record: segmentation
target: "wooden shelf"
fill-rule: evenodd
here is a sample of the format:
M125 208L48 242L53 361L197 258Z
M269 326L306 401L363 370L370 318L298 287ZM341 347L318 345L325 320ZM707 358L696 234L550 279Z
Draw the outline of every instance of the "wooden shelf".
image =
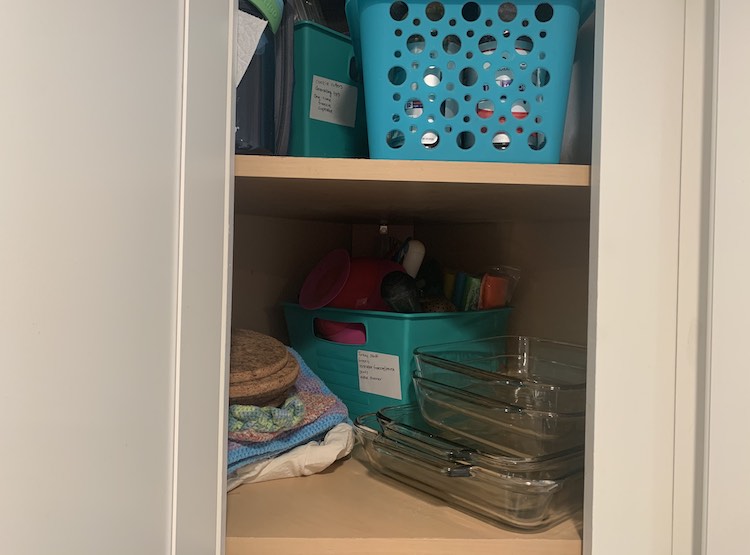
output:
M454 555L460 553L486 555L580 555L582 547L579 523L572 519L540 533L520 533L497 527L459 511L388 479L371 473L359 459L363 456L357 447L352 458L336 464L323 473L307 477L243 485L227 495L227 526L226 555L247 555L257 553L283 553L287 555L307 555L311 553L324 553L332 555Z
M536 220L586 219L589 211L589 166L549 164L518 164L303 158L263 156L235 156L235 206L237 212L257 215L299 219L383 223L442 222L480 222L525 219Z

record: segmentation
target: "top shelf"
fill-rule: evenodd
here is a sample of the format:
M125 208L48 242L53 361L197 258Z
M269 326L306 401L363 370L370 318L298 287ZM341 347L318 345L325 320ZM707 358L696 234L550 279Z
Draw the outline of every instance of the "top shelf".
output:
M235 156L235 210L240 213L298 219L380 223L441 222L484 222L521 219L542 220L580 219L589 217L589 166L552 164L515 164L429 161L305 158L267 156Z

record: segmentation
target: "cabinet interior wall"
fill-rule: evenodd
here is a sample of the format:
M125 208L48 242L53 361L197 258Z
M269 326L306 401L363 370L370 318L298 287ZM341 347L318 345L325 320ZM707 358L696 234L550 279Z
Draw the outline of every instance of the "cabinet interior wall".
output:
M397 237L414 237L424 242L428 254L447 267L478 273L493 265L504 264L521 268L522 276L512 303L515 309L510 321L509 333L538 336L585 344L587 323L588 251L589 223L587 218L549 221L524 221L462 224L440 223L389 226L389 233ZM378 225L298 220L251 215L238 213L235 217L232 307L232 325L236 328L249 328L288 341L281 303L294 300L307 274L319 259L334 248L346 248L356 256L370 255L377 240Z

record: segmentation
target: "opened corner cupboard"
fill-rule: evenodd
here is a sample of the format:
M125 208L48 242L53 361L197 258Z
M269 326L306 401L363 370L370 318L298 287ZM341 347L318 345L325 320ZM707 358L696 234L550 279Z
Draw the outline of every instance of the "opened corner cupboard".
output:
M541 165L233 156L233 57L235 2L200 0L156 4L136 0L126 5L79 3L12 6L0 17L0 124L0 250L3 254L0 312L0 436L3 440L0 515L0 551L19 555L44 553L253 554L335 553L652 554L728 553L742 531L742 508L729 500L733 483L744 488L747 478L726 472L750 461L741 425L748 372L742 372L742 316L750 307L742 280L750 265L740 237L746 236L743 134L748 118L749 77L743 71L742 22L750 18L750 8L733 0L597 1L591 165ZM501 261L518 263L525 271L511 330L588 344L585 507L580 527L570 521L535 535L495 527L372 476L356 457L309 478L255 484L225 494L228 343L232 324L287 338L278 302L291 299L309 267L331 247L355 247L383 223L412 232L449 262L474 268Z

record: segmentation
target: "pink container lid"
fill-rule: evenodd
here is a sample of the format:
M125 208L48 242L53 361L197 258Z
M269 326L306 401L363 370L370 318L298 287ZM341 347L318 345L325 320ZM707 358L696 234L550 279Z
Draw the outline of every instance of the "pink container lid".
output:
M339 294L348 280L351 264L350 256L347 250L342 248L331 251L322 259L318 263L307 276L300 292L299 303L303 308L313 310L326 306Z

